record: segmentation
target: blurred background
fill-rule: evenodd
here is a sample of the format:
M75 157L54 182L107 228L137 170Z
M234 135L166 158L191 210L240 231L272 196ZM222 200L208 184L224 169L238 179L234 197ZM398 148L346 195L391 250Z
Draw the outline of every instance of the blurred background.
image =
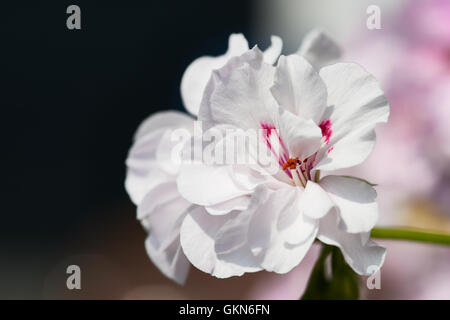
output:
M316 1L296 0L212 1L73 1L25 1L3 4L0 22L0 105L3 112L3 173L0 233L0 299L51 299L297 299L303 291L318 251L316 246L296 269L284 276L263 272L220 281L192 268L186 286L179 286L166 279L150 262L144 248L145 232L136 219L135 209L124 189L125 167L124 163L134 131L142 120L155 111L171 109L183 110L179 89L182 74L191 61L202 55L219 55L226 51L229 33L242 32L250 42L265 49L272 34L283 37L285 54L295 53L307 31L319 26L343 46L343 60L358 62L377 77L391 104L391 122L377 129L377 146L372 156L363 166L345 171L378 184L381 225L406 225L450 232L450 0L368 1L364 0ZM363 299L450 299L450 248L423 244L383 241L389 252L381 272L381 290L363 290ZM66 289L66 267L73 264L79 265L82 272L82 290ZM82 30L66 29L66 8L72 3L81 7ZM381 29L369 30L365 24L374 11L367 13L368 5L375 5L380 9Z

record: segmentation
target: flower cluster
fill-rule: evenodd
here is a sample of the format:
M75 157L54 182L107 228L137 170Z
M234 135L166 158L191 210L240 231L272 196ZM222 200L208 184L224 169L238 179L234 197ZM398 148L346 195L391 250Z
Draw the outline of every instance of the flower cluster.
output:
M204 130L230 128L238 132L263 132L247 144L250 157L258 157L252 150L263 148L276 170L269 170L256 159L249 165L238 163L206 163L202 161L177 161L173 156L174 147L179 149L180 141L173 138L174 131L182 128L189 132L193 131L194 118L178 112L163 112L149 117L139 126L127 159L126 189L137 208L137 216L149 233L146 243L147 252L152 260L166 276L180 283L185 281L190 264L219 278L225 278L263 270L285 274L300 263L315 240L340 248L347 263L359 274L368 274L383 264L386 250L370 240L370 232L379 217L375 189L363 180L346 176L332 175L332 171L358 165L366 159L375 145L375 125L387 121L389 113L388 103L376 80L360 66L352 63L334 63L339 57L339 48L324 32L314 31L307 35L297 53L280 57L282 42L278 37L272 37L272 45L262 53L256 46L250 49L243 35L230 35L228 53L219 57L203 57L194 61L186 70L181 83L181 93L187 110L200 121ZM218 146L228 139L226 135L214 142ZM182 143L187 147L192 142L186 138Z

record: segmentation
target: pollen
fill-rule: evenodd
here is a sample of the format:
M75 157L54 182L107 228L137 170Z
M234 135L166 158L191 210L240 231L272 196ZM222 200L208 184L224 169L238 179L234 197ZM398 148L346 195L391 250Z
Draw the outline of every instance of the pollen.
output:
M292 170L295 169L297 164L301 164L301 160L300 160L297 158L289 158L283 165L283 170L286 170L288 168Z

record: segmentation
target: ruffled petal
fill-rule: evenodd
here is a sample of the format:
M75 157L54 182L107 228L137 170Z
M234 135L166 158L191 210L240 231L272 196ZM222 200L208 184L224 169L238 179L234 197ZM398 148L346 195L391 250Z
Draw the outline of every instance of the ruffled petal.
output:
M288 148L290 157L297 157L301 160L305 159L311 155L319 149L322 137L320 128L311 120L305 120L286 110L280 109L280 131L282 139Z
M183 197L192 203L205 206L213 206L218 205L235 198L249 194L253 191L245 188L241 185L236 183L233 178L232 171L232 166L222 166L208 165L201 163L183 164L177 179L178 190ZM215 213L219 213L219 211L211 211Z
M142 138L136 141L130 150L126 162L127 170L125 182L125 187L132 201L137 205L140 203L147 192L159 184L169 181L173 179L170 174L166 172L161 168L156 160L156 151L162 136L165 132L163 129L149 134Z
M138 207L138 218L149 233L145 243L146 250L150 258L161 271L164 274L178 283L183 284L187 276L189 269L189 264L182 251L181 252L179 237L181 223L188 209L191 204L179 196L177 191L175 181L161 184L152 189L144 198Z
M327 214L334 208L335 208L335 204L326 191L318 184L310 180L307 183L303 194L301 200L301 207L305 215L309 217L314 219L318 219L322 218Z
M337 43L324 32L316 29L311 31L305 36L299 49L297 53L298 54L304 57L317 69L319 69L324 66L332 63L339 59L341 55L341 51Z
M147 253L151 260L158 268L164 275L173 280L177 283L181 285L185 283L187 277L190 269L190 264L182 251L180 242L179 237L174 238L170 244L166 246L165 250L158 250L154 245L150 236L145 240L145 246Z
M297 232L303 232L303 237L302 241L292 244L288 242L292 230L284 227L286 221L283 215L294 216L294 211L299 213L298 200L299 195L296 189L290 187L268 193L265 201L261 202L252 217L250 222L248 239L253 253L261 259L261 265L265 270L280 273L287 273L300 263L308 251L314 241L318 228L316 223L310 219L306 219L303 224L297 224Z
M161 129L169 129L184 128L191 129L193 125L193 118L184 113L176 111L162 111L153 114L145 119L138 127L134 135L133 139L135 141L145 136L149 133L152 133L160 130Z
M169 237L178 232L182 219L186 213L186 211L191 204L178 193L175 181L170 181L156 186L147 193L137 208L137 217L142 223L145 228L151 232L153 236L157 238L159 243L164 243L166 238Z
M320 69L320 75L326 84L328 93L328 107L323 116L321 122L325 143L319 155L320 162L316 165L316 169L327 170L333 170L350 167L359 164L366 159L373 149L375 142L375 124L386 122L389 115L389 105L376 79L364 70L361 66L351 63L337 63Z
M354 178L330 175L325 177L320 180L319 184L328 194L331 199L336 205L340 219L339 224L340 229L349 233L354 233L369 232L375 225L378 219L378 206L376 202L376 198L377 194L374 188L365 182Z
M257 263L253 263L254 258L249 249L245 247L235 252L236 259L227 259L227 261L218 258L215 249L215 240L220 229L227 221L236 217L238 213L235 212L224 216L214 216L207 213L203 207L194 207L185 218L182 225L180 234L181 244L184 252L189 261L197 268L218 278L227 278L233 276L239 276L247 272L255 272L261 270Z
M236 197L226 201L213 205L209 206L205 206L206 211L211 214L214 215L223 215L235 210L244 210L248 208L250 201L250 196L246 195L242 196Z
M241 56L230 59L224 67L214 71L205 90L199 113L199 120L203 121L203 125L208 129L218 124L225 124L244 129L261 129L261 124L273 124L278 116L278 108L277 103L269 90L273 83L273 79L275 68L271 65L264 63L262 53L256 46L253 49L246 52Z
M325 84L317 72L306 59L297 55L291 55L289 56L281 56L278 62L276 69L274 85L271 90L275 98L278 102L280 106L296 115L298 115L307 120L311 119L318 125L327 104L327 90Z
M263 54L264 56L264 61L269 64L274 64L277 60L281 53L282 49L283 43L281 38L277 36L271 36L271 46L270 46L265 50Z
M213 57L207 56L198 58L190 64L184 73L181 82L181 93L184 105L189 112L194 115L197 115L199 110L204 91L213 71L222 67L233 57L239 56L249 49L248 42L242 34L232 34L229 38L228 50L224 55ZM276 36L271 36L271 46L264 51L264 61L267 63L272 64L276 61L282 50L282 39Z
M178 168L178 165L171 163L171 156L170 152L174 142L170 142L170 133L174 130L183 128L188 132L192 129L193 119L185 114L177 112L161 112L153 115L144 120L137 130L134 138L134 142L129 152L126 160L127 172L125 182L125 187L130 197L135 204L139 204L147 193L153 188L161 183L165 183L173 179L174 168Z
M228 50L224 55L213 57L207 56L201 57L193 61L187 68L182 76L181 85L181 94L183 102L188 112L197 116L204 90L213 70L220 68L232 57L240 55L249 49L247 40L245 38L242 34L231 34L229 38Z
M370 240L367 240L367 234L352 234L341 230L337 227L338 221L338 217L336 213L332 213L320 220L319 232L317 238L321 241L327 244L336 246L340 248L344 256L345 260L352 268L355 272L361 275L371 275L376 270L382 266L384 262L386 252L385 248L378 245L374 242Z

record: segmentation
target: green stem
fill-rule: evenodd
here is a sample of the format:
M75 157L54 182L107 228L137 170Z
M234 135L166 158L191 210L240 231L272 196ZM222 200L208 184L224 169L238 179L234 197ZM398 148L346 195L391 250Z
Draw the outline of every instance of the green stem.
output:
M450 234L434 231L417 229L413 228L399 227L376 227L371 230L371 235L373 238L384 239L388 239L403 240L423 242L444 245L450 245Z

